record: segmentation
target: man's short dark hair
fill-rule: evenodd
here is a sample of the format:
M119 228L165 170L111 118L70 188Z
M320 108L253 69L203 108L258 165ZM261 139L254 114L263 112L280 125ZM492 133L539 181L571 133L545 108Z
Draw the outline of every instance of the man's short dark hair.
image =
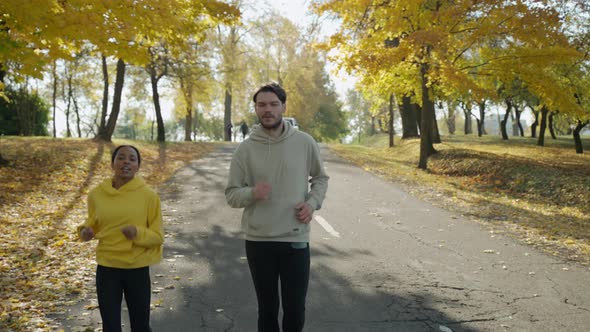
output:
M255 93L253 97L254 104L255 102L256 104L256 99L258 94L261 92L271 92L275 94L284 105L286 103L287 95L285 91L279 84L275 83L269 83L259 88Z
M140 166L141 162L141 156L139 151L135 146L131 145L121 145L117 147L112 153L111 160L113 164L115 159L115 158L120 149L124 147L128 147L132 148L136 152L138 160L138 166Z

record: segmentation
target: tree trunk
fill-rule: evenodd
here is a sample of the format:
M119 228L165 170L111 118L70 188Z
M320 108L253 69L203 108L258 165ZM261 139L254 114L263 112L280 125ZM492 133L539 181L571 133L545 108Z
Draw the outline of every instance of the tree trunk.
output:
M151 132L150 141L154 141L154 126L155 122L153 119L151 122L151 129L150 134Z
M224 141L232 141L232 134L231 130L232 126L231 119L232 112L231 108L232 104L232 91L230 83L226 83L225 89L224 112Z
M474 116L474 117L476 121L477 129L478 133L478 137L482 137L483 133L483 121L478 118Z
M96 138L100 139L102 137L106 136L106 118L108 111L108 101L109 83L108 70L106 58L103 54L102 59L103 86L103 94L102 107L99 127L97 132Z
M515 120L517 127L518 132L521 137L524 137L524 130L522 124L520 120L522 112L519 108L517 103L514 105L515 115Z
M70 120L70 113L72 97L72 76L71 71L70 71L66 69L65 74L67 81L67 96L62 96L65 100L67 105L66 108L65 112L66 120L66 137L71 137Z
M548 125L551 137L555 140L556 139L557 139L555 132L554 125L554 115L557 113L552 111L548 118Z
M547 116L549 111L547 107L546 106L542 106L541 111L541 119L539 131L539 135L537 143L538 146L544 146L544 138L545 132L547 125Z
M465 106L464 110L463 108L464 116L464 134L467 135L472 134L472 127L471 114L472 116L471 110L467 109L467 106Z
M165 142L165 131L163 119L162 115L158 89L158 82L161 76L159 78L156 72L155 65L151 64L148 70L150 77L152 92L152 97L155 110L156 119L157 123L157 141L161 143Z
M376 130L375 121L376 120L375 116L372 115L371 118L370 136L374 136L376 134Z
M432 122L433 124L433 143L438 144L442 143L438 127L438 124L434 107L433 105L433 110L432 114L433 118Z
M192 123L197 121L195 118L196 114L193 114L192 109L193 98L192 95L192 84L189 78L188 82L184 77L180 77L179 84L180 82L180 88L182 92L185 102L187 106L185 114L185 136L184 141L191 141L191 138L194 131L195 141L196 139L196 126Z
M197 140L197 138L198 130L197 132L198 124L198 107L196 107L193 115L192 128L193 135L193 139L196 143Z
M536 138L537 130L538 124L539 126L538 119L539 112L535 111L531 108L532 111L534 116L534 121L531 125L531 136L532 138Z
M74 106L74 110L76 117L76 128L78 135L79 139L80 138L82 137L81 126L81 120L80 115L79 108L76 97L75 98L75 93L73 93L72 98L72 99Z
M517 137L519 135L518 130L518 128L516 120L513 113L511 111L510 116L512 127L512 135L513 137ZM516 109L516 104L513 104L513 108Z
M508 118L510 116L512 107L513 107L511 100L507 98L505 101L507 105L507 108L503 119L500 123L501 134L503 140L508 140L508 136L506 127Z
M428 157L436 153L433 144L433 140L432 136L433 132L434 104L430 98L431 94L431 88L428 87L427 80L428 64L422 63L420 68L420 72L422 95L422 99L421 130L420 153L419 163L418 167L423 170L427 169L427 165Z
M106 142L111 142L120 110L124 81L126 64L122 59L118 59L116 73L116 78L115 82L112 108L105 128L101 136L100 130L99 133L98 138Z
M389 119L388 123L389 139L389 147L393 147L394 145L394 94L392 93L390 94L389 103Z
M455 109L449 102L448 107L448 116L446 120L447 127L450 135L454 135L456 128L456 121L455 123L456 116Z
M580 133L583 128L589 123L589 121L583 122L579 120L578 120L575 128L573 131L573 136L575 144L576 152L578 154L582 154L583 152L583 145L580 137Z
M53 137L56 138L56 110L57 88L57 83L58 85L57 79L58 81L57 75L56 60L54 60L52 66L53 86L52 97L53 119L52 123L53 127Z
M66 137L68 137L68 138L72 136L71 134L70 123L70 115L71 99L69 98L67 98L67 105L65 110L65 114L66 120L65 118L66 126Z
M413 138L419 137L418 131L416 110L414 106L411 102L411 97L407 96L402 96L402 105L399 105L399 110L402 122L402 139Z
M188 141L187 142L191 141L191 135L193 126L192 121L193 119L192 110L191 106L187 106L186 110L185 121L185 134L184 141Z
M479 138L480 137L484 134L488 135L487 134L487 132L485 128L485 120L486 106L486 102L485 100L483 101L478 103L479 111L478 133Z

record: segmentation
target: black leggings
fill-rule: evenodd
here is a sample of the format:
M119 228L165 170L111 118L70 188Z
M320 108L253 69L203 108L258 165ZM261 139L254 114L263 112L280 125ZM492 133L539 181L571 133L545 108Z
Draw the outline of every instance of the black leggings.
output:
M305 302L308 286L310 266L310 256L309 245L305 244L305 248L297 248L289 242L268 242L246 241L246 254L258 301L258 332L276 332L280 331L278 323L279 305L279 292L278 285L280 279L281 296L283 311L283 318L282 327L284 332L299 332L303 330L305 319Z
M131 331L136 332L150 332L149 324L150 308L151 284L149 272L149 267L145 267L134 269L125 269L106 267L98 265L96 275L96 285L99 308L102 320L103 332L121 332L121 308L122 296L124 293L129 313Z

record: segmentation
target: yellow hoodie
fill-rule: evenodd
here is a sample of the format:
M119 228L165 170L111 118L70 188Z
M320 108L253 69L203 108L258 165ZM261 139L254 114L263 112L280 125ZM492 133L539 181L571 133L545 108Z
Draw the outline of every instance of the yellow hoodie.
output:
M106 179L88 194L88 220L77 228L78 235L83 227L90 227L94 230L95 238L99 240L96 251L96 260L99 265L109 267L129 269L143 267L159 262L162 257L163 233L160 200L158 195L146 185L142 178L134 177L133 179L118 189L113 188L111 179ZM121 229L128 225L136 225L137 235L132 241L126 238Z

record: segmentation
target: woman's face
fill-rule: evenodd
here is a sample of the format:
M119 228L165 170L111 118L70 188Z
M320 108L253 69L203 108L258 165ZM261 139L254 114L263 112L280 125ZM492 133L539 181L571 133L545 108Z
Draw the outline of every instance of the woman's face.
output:
M124 179L132 179L135 175L139 169L138 156L136 152L133 148L125 146L119 149L112 164L112 168L116 177Z

